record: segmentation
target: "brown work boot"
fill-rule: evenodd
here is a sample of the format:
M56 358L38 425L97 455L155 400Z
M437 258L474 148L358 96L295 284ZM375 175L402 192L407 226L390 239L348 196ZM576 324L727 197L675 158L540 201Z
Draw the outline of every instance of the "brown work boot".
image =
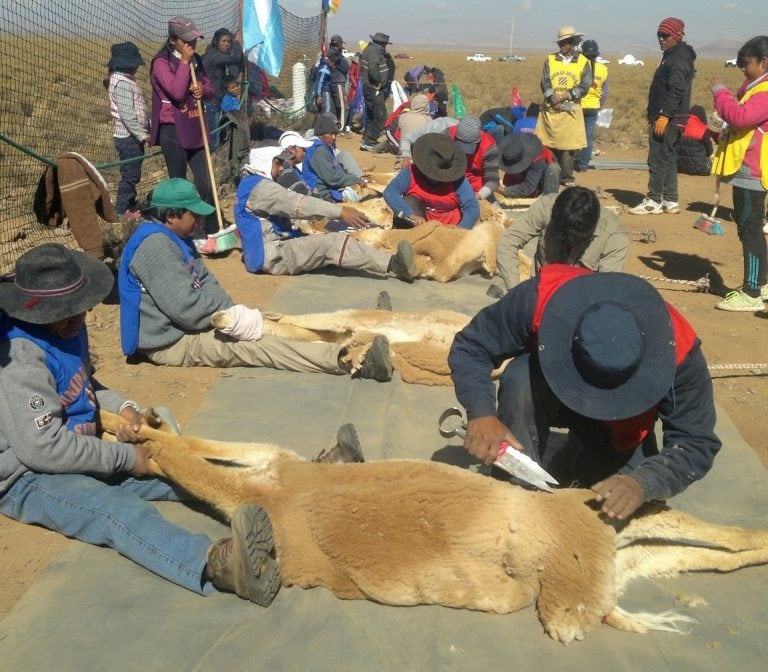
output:
M341 426L338 431L337 436L337 442L335 446L329 450L323 450L311 461L318 463L361 463L365 461L361 445L355 428L353 424L349 423Z
M235 593L240 597L251 601L261 606L268 606L273 600L281 585L279 566L275 557L272 527L266 512L256 504L243 504L235 510L231 521L232 538L219 540L210 547L207 554L207 575L218 590Z

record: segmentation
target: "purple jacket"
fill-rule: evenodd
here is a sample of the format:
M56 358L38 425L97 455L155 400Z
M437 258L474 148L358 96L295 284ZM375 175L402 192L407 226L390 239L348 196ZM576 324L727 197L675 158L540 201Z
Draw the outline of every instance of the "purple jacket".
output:
M152 87L151 145L158 145L159 125L166 123L174 123L180 146L185 149L196 149L203 146L202 130L197 102L189 91L191 83L190 66L164 48L152 60L150 68L150 79ZM195 53L196 72L198 81L203 87L203 99L210 100L213 96L213 88L203 68L201 57Z

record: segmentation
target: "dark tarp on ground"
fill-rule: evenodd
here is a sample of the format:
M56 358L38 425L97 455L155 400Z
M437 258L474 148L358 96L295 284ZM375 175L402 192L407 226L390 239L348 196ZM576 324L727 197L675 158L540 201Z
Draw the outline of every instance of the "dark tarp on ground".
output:
M731 575L691 575L672 580L640 581L632 584L620 604L627 610L658 612L674 609L699 619L688 636L665 633L634 635L603 626L566 648L545 636L532 608L505 617L432 606L393 608L362 601L339 601L324 589L284 589L266 611L230 595L196 596L149 573L110 550L73 542L51 565L0 624L0 669L69 671L138 670L144 672L178 670L333 670L524 670L711 670L762 669L767 642L768 567L750 568ZM443 440L435 430L438 413L456 402L451 389L357 381L342 377L279 372L266 369L232 369L214 387L187 432L228 440L276 441L309 456L332 441L339 423L354 421L369 459L412 457L468 462L457 440ZM488 282L476 276L445 285L420 281L409 287L394 281L312 275L289 279L269 307L286 312L314 312L339 306L340 291L349 307L373 307L378 292L385 288L392 294L394 309L447 308L472 313L490 301L484 294ZM768 528L768 474L721 411L717 428L725 446L712 473L671 504L709 521ZM180 504L159 504L165 515L187 528L219 537L227 532L219 523ZM676 593L700 594L710 605L696 610L675 606Z

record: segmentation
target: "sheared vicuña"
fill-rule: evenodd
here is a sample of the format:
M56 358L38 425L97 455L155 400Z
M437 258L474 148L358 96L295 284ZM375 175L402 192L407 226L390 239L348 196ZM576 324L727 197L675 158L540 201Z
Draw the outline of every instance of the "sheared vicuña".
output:
M309 462L287 449L268 444L226 443L142 428L156 473L174 482L228 518L239 504L253 502L266 509L271 519L283 586L324 587L342 599L367 599L390 605L434 604L504 614L535 604L539 618L549 636L564 643L581 638L602 621L624 631L645 632L649 629L678 631L691 618L675 613L627 613L617 604L625 584L634 577L668 577L684 571L727 571L768 562L768 532L713 525L663 506L645 505L629 521L608 523L594 504L592 491L566 488L553 494L535 492L453 466L424 460L394 460L349 464L321 464ZM101 412L103 429L114 431L124 419Z

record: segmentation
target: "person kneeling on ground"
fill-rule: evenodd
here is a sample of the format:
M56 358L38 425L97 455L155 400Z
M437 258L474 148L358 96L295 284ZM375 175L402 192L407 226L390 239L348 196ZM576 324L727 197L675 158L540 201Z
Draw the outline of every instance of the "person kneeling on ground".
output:
M593 489L602 505L602 512L611 518L626 519L645 501L671 498L708 473L722 444L715 434L715 411L712 383L699 340L690 324L645 280L623 273L601 273L559 264L546 265L536 277L518 285L497 302L480 311L455 338L448 358L457 398L465 406L469 420L464 445L472 455L490 465L497 456L502 440L534 459L562 483ZM547 445L551 426L568 428L568 439L562 446ZM513 358L500 377L498 400L491 372L504 360ZM659 453L653 429L657 418L662 423L663 447Z
M284 160L291 158L281 152L279 147L265 147L258 150L259 158L251 163L250 170L255 172L242 178L237 190L235 208L235 221L241 237L246 270L253 273L262 272L274 275L294 275L330 266L382 275L390 274L406 282L413 281L415 272L413 247L409 241L400 241L395 255L376 249L357 240L342 232L307 235L303 233L295 222L312 218L325 218L339 220L352 229L366 228L369 223L366 215L348 205L331 203L284 188L274 181L283 169Z
M601 207L595 192L579 186L567 188L559 194L550 194L537 199L526 212L505 229L497 244L497 269L508 291L520 283L519 262L518 254L532 241L537 241L533 262L532 275L538 273L542 267L548 264L557 263L583 267L597 272L615 272L624 270L629 244L629 237L620 220L612 211Z
M0 351L3 364L0 373L0 513L20 522L35 524L94 545L107 546L155 574L204 596L219 590L233 593L266 607L280 589L280 572L274 553L272 530L267 513L253 503L236 508L231 523L232 537L215 542L203 534L193 534L164 519L150 501L180 501L187 496L164 481L150 477L149 452L138 433L145 420L135 403L100 385L93 377L85 322L86 312L102 301L114 286L111 271L100 261L57 244L43 244L29 251L17 260L15 280L0 283L0 307L7 313L0 318ZM98 408L118 413L126 422L116 432L116 442L107 442L96 436Z
M385 189L382 197L395 214L411 220L414 224L419 225L431 220L437 221L446 226L472 229L480 217L480 208L474 192L465 175L466 165L466 155L454 140L442 133L430 133L420 137L413 145L413 160L398 173Z
M499 144L499 159L500 167L504 174L502 181L502 193L509 198L531 198L546 194L557 194L559 190L561 173L559 165L553 153L533 134L521 133L513 133L505 136Z
M323 372L337 375L352 374L358 377L386 381L391 378L392 370L388 340L382 336L376 337L366 351L352 352L336 344L294 341L262 334L263 320L258 310L236 305L209 271L191 243L191 235L212 207L201 200L193 184L181 178L172 178L160 182L153 191L151 205L155 210L155 218L141 223L126 243L119 269L120 319L122 351L127 356L140 355L154 364L172 366L260 366L300 372ZM238 329L223 333L212 329L212 316L219 311L228 311Z

